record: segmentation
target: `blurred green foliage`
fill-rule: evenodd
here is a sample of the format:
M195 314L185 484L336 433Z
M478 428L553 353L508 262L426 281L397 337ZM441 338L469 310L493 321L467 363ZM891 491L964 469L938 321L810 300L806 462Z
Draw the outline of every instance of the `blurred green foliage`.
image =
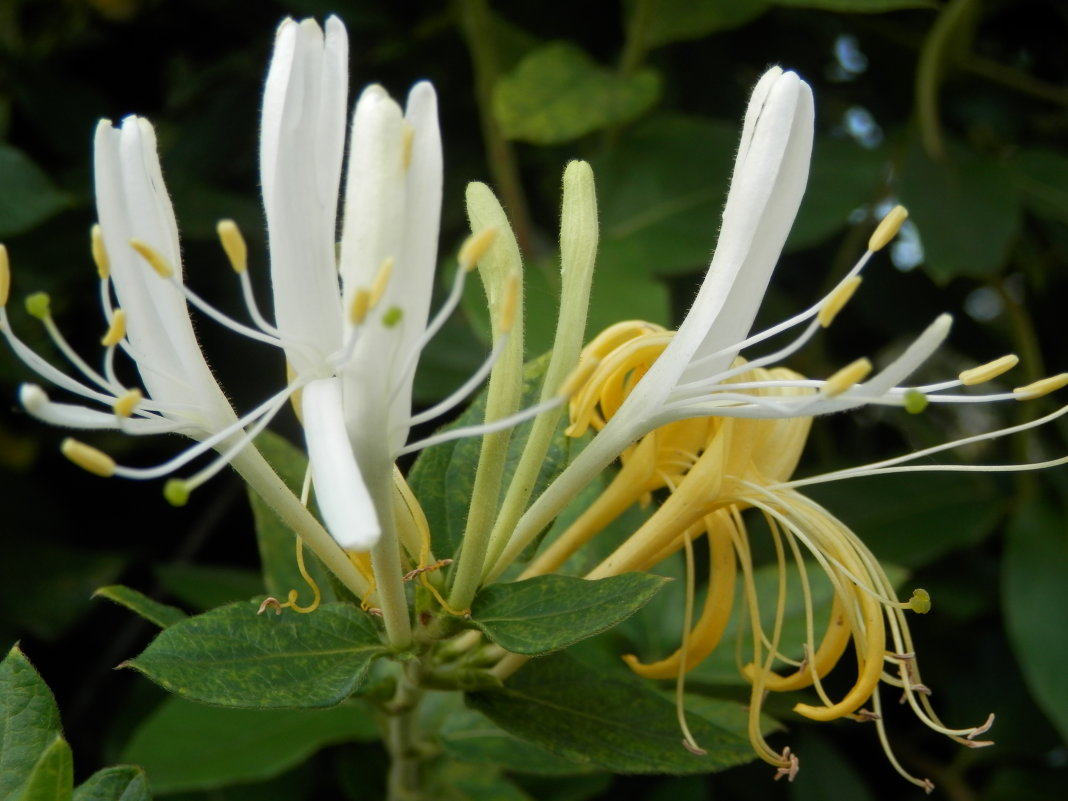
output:
M153 120L183 233L188 281L222 308L237 309L238 295L212 234L216 218L233 217L246 233L261 294L267 266L256 174L258 101L274 27L282 16L339 13L352 39L352 89L376 80L397 94L419 77L436 82L448 161L441 261L447 264L464 234L463 187L470 179L490 182L510 213L528 261L529 356L544 349L555 315L558 186L563 165L573 157L592 161L599 186L602 236L590 331L623 318L681 319L713 245L747 89L770 62L796 69L814 86L817 102L817 143L809 192L760 318L774 321L816 300L858 256L880 208L896 199L909 205L915 226L870 269L860 293L827 334L790 363L801 372L823 375L858 355L885 356L943 309L956 314L957 327L938 367L949 373L1012 350L1023 357L1016 385L1068 366L1068 344L1059 325L1068 279L1068 7L1057 0L633 0L586 9L573 3L367 2L360 0L9 0L0 3L0 230L14 265L11 317L22 338L50 354L45 338L19 308L22 296L48 290L61 325L90 361L103 327L86 239L92 211L90 144L95 119L137 113ZM228 731L145 686L133 672L110 669L143 648L153 628L89 593L117 580L195 612L257 591L258 545L237 479L215 481L184 511L169 508L156 487L123 485L80 474L53 454L60 435L15 412L15 387L29 375L12 357L0 358L0 469L3 473L0 646L21 642L58 696L65 738L73 745L75 785L125 754L151 764L170 756L158 745L193 724ZM994 748L960 752L902 714L888 723L902 761L960 801L1056 801L1068 785L1066 647L1068 473L1054 472L964 480L951 476L834 485L818 495L887 560L910 570L908 584L931 590L934 609L913 626L924 670L944 719L961 726L997 712ZM886 766L873 736L856 737L852 723L815 726L777 708L806 760L795 785L775 784L762 764L683 779L486 773L461 760L439 778L452 798L633 799L913 799L920 795ZM351 720L326 738L296 737L286 750L252 744L231 761L203 762L195 775L159 779L158 791L178 799L286 799L377 796L382 753L350 744L367 737ZM1048 399L1017 407L911 417L878 411L817 422L803 473L854 464L1040 415L1056 402ZM214 365L239 406L264 398L284 373L282 363L204 322L198 327ZM417 392L424 401L442 397L483 358L485 326L457 319L432 344ZM1049 458L1066 452L1064 425L961 453L962 461L997 463ZM165 458L175 443L105 437L95 442L127 461L145 464ZM140 774L120 767L77 789L81 799L95 786L142 788ZM262 539L270 582L289 584L279 540ZM738 689L711 676L702 689L735 700ZM45 733L66 747L55 719ZM288 769L322 746L309 767Z

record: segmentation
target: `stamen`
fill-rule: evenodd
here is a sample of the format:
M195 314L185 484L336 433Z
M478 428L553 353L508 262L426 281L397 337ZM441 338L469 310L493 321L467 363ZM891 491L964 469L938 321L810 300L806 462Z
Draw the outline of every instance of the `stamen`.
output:
M962 385L969 386L987 382L1003 374L1017 365L1019 358L1014 354L1009 354L982 365L961 372L958 377Z
M520 295L520 278L517 272L513 272L508 277L500 312L499 328L503 335L511 331L515 321Z
M407 171L410 167L412 159L413 148L415 129L405 120L402 134L403 138L402 145L402 162L404 171Z
M837 397L864 379L872 371L872 363L866 358L860 358L839 370L826 380L820 392L827 397Z
M101 227L98 222L91 227L91 253L99 278L103 281L109 277L110 273L110 263L107 254Z
M0 242L0 307L6 306L10 295L11 277L9 256L6 247Z
M116 463L112 458L103 452L93 447L72 438L67 438L61 444L61 452L66 458L86 471L102 477L110 477L114 475L116 470Z
M117 309L114 313L108 330L101 341L101 345L109 348L113 347L125 338L126 330L126 317L125 312L121 309Z
M380 265L372 283L369 298L369 308L372 309L377 306L384 294L394 269L395 261L393 257L388 257Z
M817 315L817 321L821 327L828 328L836 316L852 297L862 281L861 275L853 275L842 281L826 298Z
M135 388L130 390L123 395L116 399L113 408L115 415L121 418L130 418L143 399L143 393L139 390Z
M868 250L875 252L883 248L896 236L909 214L903 205L897 205L886 214L869 239Z
M1063 373L1045 378L1022 387L1015 388L1012 395L1018 400L1033 400L1055 391L1068 385L1068 373Z
M136 239L131 239L129 242L130 246L163 278L168 279L174 275L174 269L158 251L143 241Z
M226 254L232 268L238 275L247 271L247 245L238 227L234 221L229 219L224 219L217 222L216 231L223 249Z
M369 291L361 288L355 292L350 308L349 318L352 324L357 326L363 323L370 308L370 301L371 295Z
M461 268L467 271L474 269L481 260L496 239L498 232L497 227L489 227L467 237L460 249L458 256L458 261Z

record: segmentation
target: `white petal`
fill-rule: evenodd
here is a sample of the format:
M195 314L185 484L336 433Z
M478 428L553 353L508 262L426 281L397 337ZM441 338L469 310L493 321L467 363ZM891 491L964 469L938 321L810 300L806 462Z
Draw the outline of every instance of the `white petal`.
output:
M341 312L335 253L337 208L345 127L347 83L347 41L344 27L334 18L330 18L326 40L320 27L311 19L298 23L288 20L280 25L265 90L262 123L260 171L268 229L276 323L284 339L296 340L313 348L287 348L287 356L298 374L321 366L321 360L341 346Z
M181 266L177 227L160 169L152 126L143 119L128 116L117 131L108 121L101 121L96 130L94 170L98 213L111 267L111 278L120 306L126 311L128 339L146 363L138 366L150 397L201 407L207 417L219 420L232 418L232 413L207 366L193 332L186 301L170 282L159 277L129 245L131 239L141 240L162 254L180 278Z
M303 388L302 399L304 430L317 500L327 528L339 545L349 550L366 551L376 544L382 533L374 507L346 434L342 404L340 379L328 378L312 382Z
M851 391L870 397L883 395L892 388L900 384L931 356L943 343L949 334L952 324L952 317L948 314L942 314L925 329L923 333L912 342L905 351L877 374Z

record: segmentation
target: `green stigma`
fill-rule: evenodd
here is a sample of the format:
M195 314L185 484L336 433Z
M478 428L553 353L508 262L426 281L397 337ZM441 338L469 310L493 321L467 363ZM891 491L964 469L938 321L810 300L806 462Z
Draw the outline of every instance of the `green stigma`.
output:
M931 602L929 593L923 589L914 589L912 595L908 601L908 605L910 609L918 614L925 614L929 612L931 608Z
M400 307L394 306L388 309L382 314L381 319L382 324L388 328L392 328L398 323L399 323L403 315L403 311Z
M919 414L923 412L929 404L929 400L925 394L914 388L909 388L904 395L904 408L910 414Z
M50 316L50 296L45 292L37 292L28 296L25 301L25 307L28 313L35 318L43 320Z
M164 497L173 507L182 507L186 505L191 493L188 483L181 479L171 479L166 482L163 492Z

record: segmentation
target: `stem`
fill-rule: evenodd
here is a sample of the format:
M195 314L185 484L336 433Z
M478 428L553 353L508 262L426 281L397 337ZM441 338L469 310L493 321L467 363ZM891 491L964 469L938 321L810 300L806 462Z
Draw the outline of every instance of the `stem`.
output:
M387 801L413 801L423 798L421 783L421 758L416 721L416 714L424 692L410 679L407 670L402 670L394 696L388 706L385 727L385 743L391 760L387 780Z
M327 532L321 524L285 484L255 446L250 445L239 453L230 463L241 476L303 541L333 574L357 597L364 597L369 589L367 582L352 563L345 552Z
M512 143L505 138L492 111L493 91L500 69L495 43L496 37L487 0L457 0L456 4L461 31L470 53L475 81L475 91L487 159L493 181L507 208L520 249L525 254L530 254L533 241L532 233L533 229L520 177L518 164Z
M412 645L411 619L404 585L399 542L392 503L392 464L370 473L367 488L374 502L383 532L378 542L371 550L372 567L374 572L377 598L389 643L396 650L405 650Z
M916 112L925 151L932 160L941 161L945 155L945 147L938 112L938 92L949 56L949 49L963 25L972 20L977 9L976 0L952 0L943 9L936 20L921 50L916 76Z

